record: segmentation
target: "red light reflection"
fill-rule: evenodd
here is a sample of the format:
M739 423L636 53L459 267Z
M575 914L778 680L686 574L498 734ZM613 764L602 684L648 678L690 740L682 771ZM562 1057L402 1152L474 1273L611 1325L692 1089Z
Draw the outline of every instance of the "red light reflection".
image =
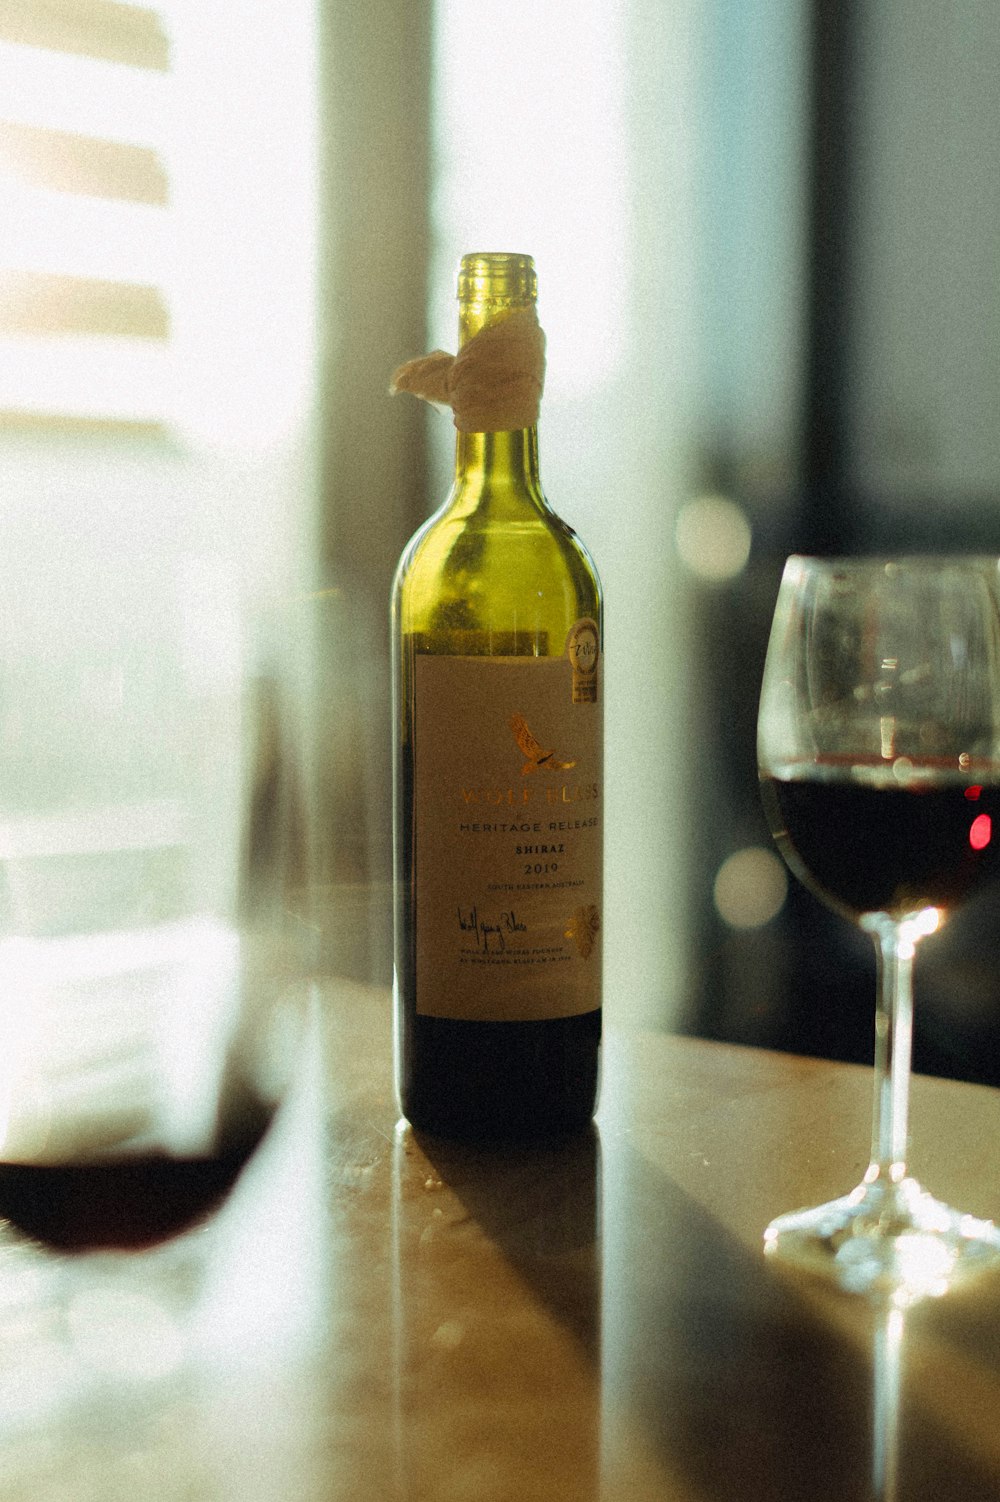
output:
M991 841L991 817L987 814L980 814L974 820L969 831L969 843L973 850L983 850Z

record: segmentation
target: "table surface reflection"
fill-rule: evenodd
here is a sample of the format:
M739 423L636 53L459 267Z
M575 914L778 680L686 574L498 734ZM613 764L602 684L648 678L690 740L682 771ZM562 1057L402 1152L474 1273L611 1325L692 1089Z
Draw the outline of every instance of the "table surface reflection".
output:
M144 1252L74 1255L47 1250L6 1226L0 1234L0 1499L120 1499L385 1499L478 1502L812 1499L994 1499L1000 1495L1000 1277L891 1315L776 1267L761 1255L761 1228L775 1212L842 1192L864 1172L871 1077L863 1069L609 1027L599 1123L584 1139L546 1148L482 1151L422 1139L396 1121L386 991L339 981L317 988L318 1031L293 1094L224 1206L208 1222ZM930 1189L980 1215L1000 1217L1000 1092L918 1078L913 1097L913 1167Z

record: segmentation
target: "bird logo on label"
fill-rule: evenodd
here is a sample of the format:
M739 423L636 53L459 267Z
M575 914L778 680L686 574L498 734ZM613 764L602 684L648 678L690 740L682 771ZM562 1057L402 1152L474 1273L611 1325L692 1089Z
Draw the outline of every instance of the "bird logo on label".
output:
M521 774L526 775L539 771L558 771L572 769L576 764L575 760L564 760L557 758L554 749L545 749L532 733L524 716L518 712L510 716L508 723L517 744L525 758Z

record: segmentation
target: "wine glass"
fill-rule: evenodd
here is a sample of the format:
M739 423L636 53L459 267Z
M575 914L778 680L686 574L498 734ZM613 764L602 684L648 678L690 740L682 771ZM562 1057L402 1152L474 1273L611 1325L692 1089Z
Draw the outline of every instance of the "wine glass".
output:
M931 1197L907 1171L907 1127L912 1021L912 964L919 939L936 932L955 908L1000 875L1000 560L984 558L818 559L792 556L784 567L767 654L757 725L762 798L776 843L790 868L816 896L872 936L879 959L871 1162L860 1186L830 1203L780 1216L765 1231L765 1251L801 1265L827 1271L845 1288L890 1296L899 1304L943 1291L963 1273L1000 1262L1000 1233L994 1225L950 1208Z

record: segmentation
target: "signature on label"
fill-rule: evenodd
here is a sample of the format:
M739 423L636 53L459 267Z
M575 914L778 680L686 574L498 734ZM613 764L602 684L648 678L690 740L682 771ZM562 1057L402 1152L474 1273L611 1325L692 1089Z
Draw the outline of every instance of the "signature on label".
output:
M527 924L519 921L513 909L489 916L480 915L477 906L469 908L459 907L457 911L459 928L462 933L472 937L472 943L468 947L485 954L500 954L506 951L507 936L527 932Z

